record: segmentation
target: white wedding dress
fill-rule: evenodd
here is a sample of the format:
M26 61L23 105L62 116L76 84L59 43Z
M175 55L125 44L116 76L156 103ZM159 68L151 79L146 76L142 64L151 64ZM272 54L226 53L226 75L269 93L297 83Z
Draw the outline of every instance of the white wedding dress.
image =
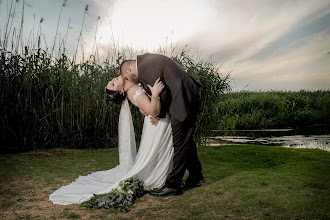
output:
M136 147L134 129L129 105L127 99L123 103L120 111L118 131L119 139L118 149L119 151L119 165L109 170L94 172L86 176L79 176L75 181L68 185L61 187L49 196L50 201L56 204L62 205L77 204L90 200L94 194L104 194L109 192L114 188L118 186L120 181L133 177L137 177L144 181L144 186L146 190L150 190L154 188L159 188L164 185L168 174L172 171L173 151L172 130L169 116L160 120L156 127L150 123L150 117L146 116L144 122L140 145L138 153L136 155ZM136 98L143 92L140 88L135 94L133 98L136 106Z

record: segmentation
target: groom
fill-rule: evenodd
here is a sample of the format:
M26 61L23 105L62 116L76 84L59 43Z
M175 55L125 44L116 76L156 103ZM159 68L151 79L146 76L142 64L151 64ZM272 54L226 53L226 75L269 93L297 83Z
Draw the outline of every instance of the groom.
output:
M137 84L141 81L147 93L151 94L147 84L152 85L159 77L165 85L164 89L159 98L161 105L161 114L157 117L164 118L167 111L171 116L171 122L173 137L174 154L172 171L169 175L163 188L151 192L151 195L157 196L178 195L182 194L181 189L181 182L187 168L189 172L189 176L185 182L185 186L190 187L200 186L200 182L204 181L201 164L198 158L196 145L193 139L196 126L197 116L200 103L200 89L201 85L197 82L188 74L174 61L166 56L155 54L145 53L147 54L137 56L137 60L129 60L123 61L120 67L120 73L124 78Z

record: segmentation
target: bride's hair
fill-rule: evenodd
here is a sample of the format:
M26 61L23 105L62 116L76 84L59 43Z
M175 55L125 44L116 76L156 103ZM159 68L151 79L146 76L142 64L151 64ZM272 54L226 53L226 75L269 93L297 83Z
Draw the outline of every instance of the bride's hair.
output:
M121 104L124 99L125 101L126 95L126 94L116 90L110 90L106 88L106 93L108 96L110 101L116 104Z

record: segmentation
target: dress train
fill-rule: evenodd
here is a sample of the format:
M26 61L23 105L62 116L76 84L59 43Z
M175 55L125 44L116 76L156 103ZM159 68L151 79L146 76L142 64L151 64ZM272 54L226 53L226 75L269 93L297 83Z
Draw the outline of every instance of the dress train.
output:
M94 194L106 194L119 185L120 181L133 177L137 177L144 181L145 189L150 190L154 188L160 188L165 184L166 178L172 169L173 153L173 147L171 123L168 115L163 119L158 122L157 126L151 125L149 116L145 117L139 150L136 155L135 135L130 111L127 99L122 104L119 120L119 165L109 170L94 172L86 176L79 176L75 181L68 185L63 186L50 195L49 198L54 204L64 205L77 204L90 200Z

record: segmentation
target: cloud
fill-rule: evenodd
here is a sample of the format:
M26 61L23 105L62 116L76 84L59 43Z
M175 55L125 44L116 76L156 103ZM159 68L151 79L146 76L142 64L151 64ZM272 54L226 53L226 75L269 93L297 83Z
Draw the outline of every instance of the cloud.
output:
M236 64L234 71L232 73L232 77L239 79L237 87L238 90L243 88L248 84L254 89L279 88L292 88L294 84L296 89L314 89L318 83L320 88L329 89L330 87L330 68L329 59L327 54L328 48L324 45L330 45L330 27L328 29L304 38L292 44L299 45L299 46L291 50L290 45L288 50L276 55L276 56L258 60L247 60Z
M117 1L112 0L108 1L100 0L91 0L91 4L95 7L95 14L99 16L103 19L107 20L111 18L112 17L110 17L113 12L115 5Z
M238 89L243 89L247 84L252 89L256 89L265 88L266 84L269 88L284 88L281 86L290 86L289 82L295 84L302 74L306 74L307 68L310 75L314 75L319 72L321 76L323 70L318 70L316 64L320 63L329 49L323 46L330 45L329 37L329 24L327 24L327 30L314 34L304 33L300 30L306 31L306 27L310 28L308 25L325 16L327 18L330 12L330 3L327 1L319 1L315 2L307 1L264 1L261 3L257 1L238 2L214 1L215 10L213 15L214 21L211 31L209 29L204 33L197 33L189 39L188 44L199 48L203 48L204 53L209 53L213 54L213 60L222 65L220 71L226 73L232 71L231 76L236 79ZM303 85L306 89L309 81L305 81L310 77L305 77ZM322 85L330 87L329 82ZM311 83L311 87L315 86L316 83ZM221 13L214 13L220 9ZM330 66L323 62L323 66ZM228 24L224 25L225 20ZM312 71L313 66L316 70Z
M293 50L285 51L284 50L285 54L277 54L277 56L271 57L267 59L261 60L247 60L239 63L240 71L238 72L250 72L253 70L256 75L265 72L272 72L285 69L291 68L295 68L300 66L304 63L313 61L320 58L326 54L327 48L324 48L324 45L330 45L330 29L319 33L315 34L306 38L299 40L298 45L300 46ZM294 42L295 44L298 42Z
M316 1L318 2L305 1L238 1L213 1L214 9L208 16L212 23L209 24L209 28L194 35L188 40L188 44L202 48L206 51L216 55L219 60L235 63L248 58L254 55L285 34L294 29L298 28L306 23L316 19L328 12L329 12L329 6L327 11L321 11L330 4L325 1Z

